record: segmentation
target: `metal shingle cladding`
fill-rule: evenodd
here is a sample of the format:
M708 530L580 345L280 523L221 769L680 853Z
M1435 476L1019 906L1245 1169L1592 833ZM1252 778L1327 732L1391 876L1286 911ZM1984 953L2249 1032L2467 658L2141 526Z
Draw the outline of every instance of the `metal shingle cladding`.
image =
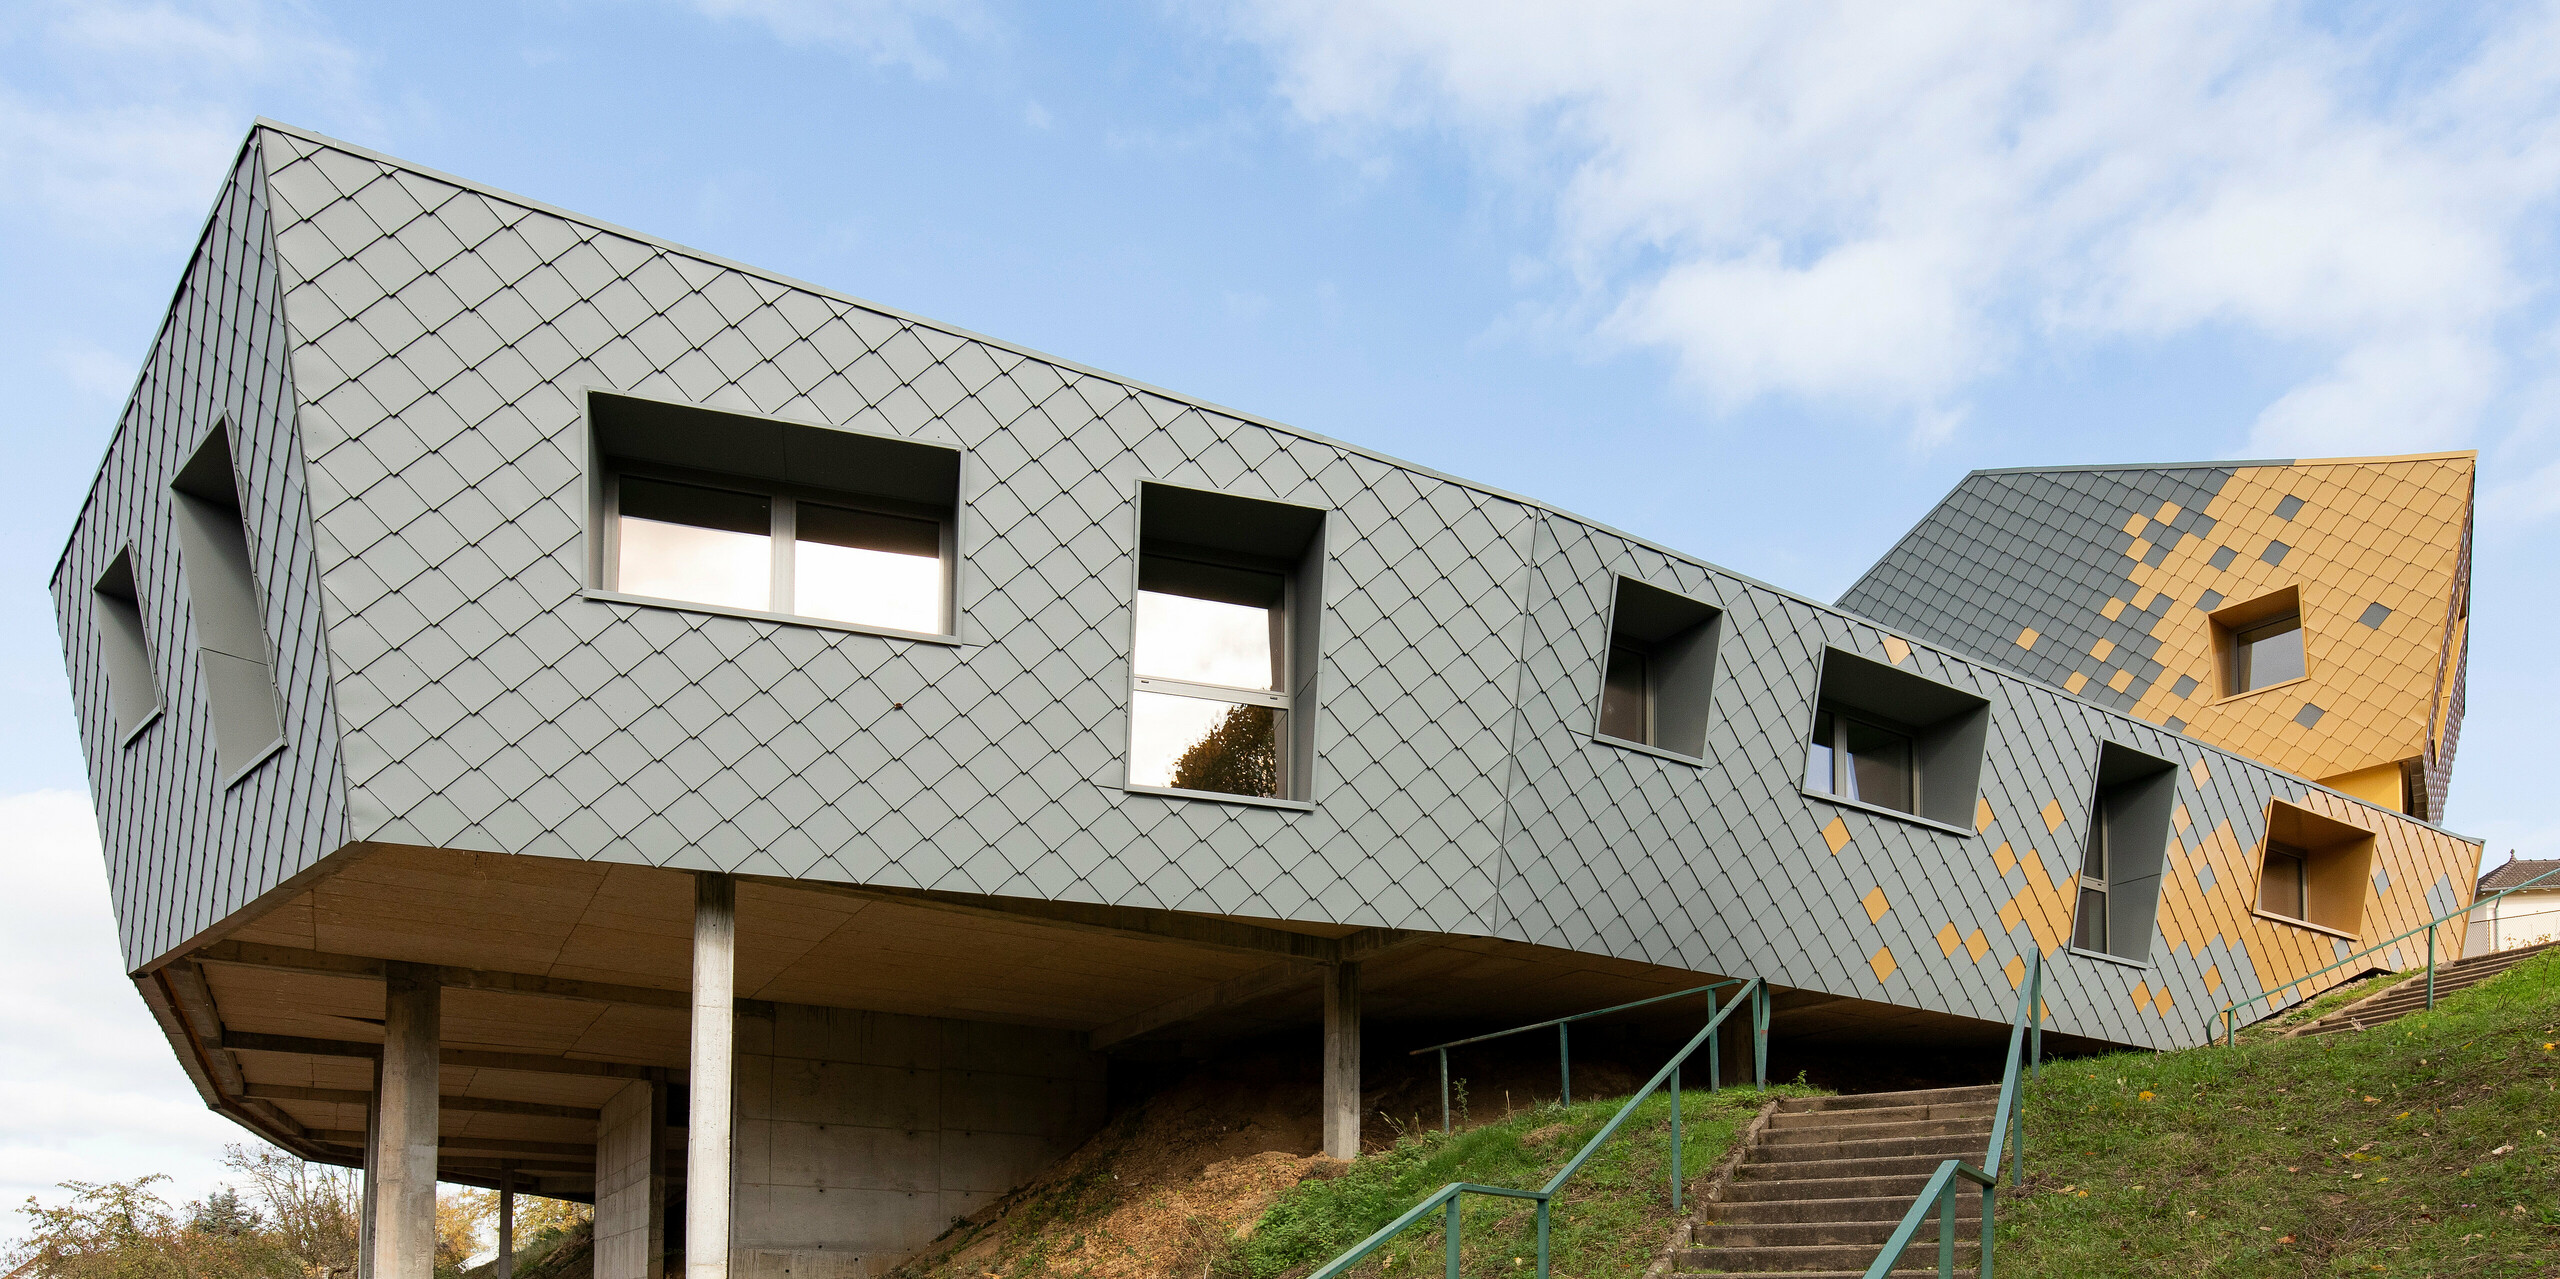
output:
M2005 1017L2020 948L2059 953L2098 740L2106 737L2184 764L2182 825L2153 969L2058 959L2048 983L2058 1030L2137 1045L2190 1042L2218 985L2301 971L2258 938L2236 888L2268 798L2304 796L2294 779L1537 504L666 246L282 129L261 127L236 191L270 183L282 331L308 475L308 529L279 514L270 536L271 625L309 645L325 630L338 737L328 738L316 648L300 662L298 765L327 781L267 802L310 826L281 854L274 833L222 856L289 869L352 839L1498 936L1984 1018ZM941 442L963 448L958 647L587 598L582 393L595 386ZM1170 799L1120 790L1135 495L1141 479L1163 479L1328 508L1314 812ZM1811 800L1795 787L1823 647L1845 648L1979 694L1993 705L1981 833L1971 836ZM1589 733L1612 580L1623 573L1725 609L1705 766L1595 743ZM2469 844L2395 831L2385 917L2399 920ZM137 965L246 901L236 892L126 918ZM112 555L108 514L130 498L113 460L75 540L66 582ZM212 813L129 800L110 831L117 858L145 842L130 820L207 824ZM75 669L88 660L78 593L56 583ZM293 416L272 412L265 464L289 477ZM2021 520L1994 492L1968 496L1980 529ZM2037 572L2068 582L2087 567L2042 548ZM2110 489L2070 495L2089 521L2110 518ZM1946 929L1987 936L1980 950L1936 941ZM83 691L83 724L107 722L95 690ZM104 796L117 765L92 746Z
M217 202L51 582L126 960L136 970L283 883L349 840L332 718L304 471L294 440L294 407L263 157L254 134ZM231 426L244 515L281 702L286 747L226 790L219 787L179 556L168 514L169 484L206 434L225 421ZM127 544L165 708L157 720L124 743L115 729L93 629L91 585Z

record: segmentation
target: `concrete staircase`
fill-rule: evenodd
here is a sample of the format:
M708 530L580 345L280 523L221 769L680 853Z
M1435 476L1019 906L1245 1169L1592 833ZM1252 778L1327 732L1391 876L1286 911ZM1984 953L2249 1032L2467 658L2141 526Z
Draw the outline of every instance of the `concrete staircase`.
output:
M2287 1032L2287 1038L2362 1031L2426 1008L2427 979L2423 972ZM2493 977L2531 957L2560 943L2546 943L2463 959L2436 969L2435 992L2439 999Z
M1739 1165L1721 1200L1702 1209L1692 1245L1673 1253L1675 1275L1774 1276L1856 1279L1869 1265L1939 1164L1950 1157L1980 1166L1988 1144L1999 1089L1984 1086L1785 1100ZM1958 1262L1968 1276L1976 1263L1980 1199L1969 1182L1959 1199ZM1935 1274L1937 1226L1934 1219L1922 1229L1895 1274Z

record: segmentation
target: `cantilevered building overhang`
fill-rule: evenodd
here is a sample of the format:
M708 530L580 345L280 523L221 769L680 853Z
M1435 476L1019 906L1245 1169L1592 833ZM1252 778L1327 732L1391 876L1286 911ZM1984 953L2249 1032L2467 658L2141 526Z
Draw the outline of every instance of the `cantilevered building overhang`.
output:
M1026 1177L1093 1128L1114 1053L1185 1052L1290 1027L1329 1032L1326 1144L1357 1149L1359 1030L1520 1021L1741 974L1779 987L1776 1036L1802 1046L1985 1037L2040 954L2054 1033L2097 1044L2195 1044L2221 991L2277 984L2462 903L2478 844L1944 644L1758 583L1533 501L582 218L273 123L258 125L225 187L52 580L129 967L210 1104L295 1151L374 1167L389 1223L422 1178L509 1183L598 1200L600 1277L631 1279L680 1245L750 1270L888 1262ZM2270 843L2317 854L2317 901L2271 911L2260 882ZM2097 907L2081 872L2097 839L2119 852ZM383 1225L377 1274L416 1263Z

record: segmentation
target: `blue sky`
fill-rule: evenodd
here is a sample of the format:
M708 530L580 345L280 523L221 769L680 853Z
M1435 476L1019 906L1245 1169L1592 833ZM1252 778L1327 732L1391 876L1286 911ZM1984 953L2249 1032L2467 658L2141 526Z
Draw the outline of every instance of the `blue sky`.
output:
M0 805L8 805L7 906L25 925L103 945L107 922L45 578L226 165L253 116L266 114L587 214L1547 500L1812 596L1832 598L1967 469L2043 463L2346 455L2467 447L2483 451L2471 705L2449 823L2505 849L2560 856L2545 789L2560 512L2560 316L2551 286L2560 162L2560 8L2236 3L1516 6L1497 0L1266 0L1093 8L888 0L555 0L403 7L218 0L84 4L0 1L0 439ZM123 983L66 962L41 1008L91 1049L0 1048L1 1199L54 1180L168 1166L192 1194L227 1127L200 1115ZM97 1103L53 1124L28 1117L70 1079ZM46 964L30 943L0 942L0 967Z

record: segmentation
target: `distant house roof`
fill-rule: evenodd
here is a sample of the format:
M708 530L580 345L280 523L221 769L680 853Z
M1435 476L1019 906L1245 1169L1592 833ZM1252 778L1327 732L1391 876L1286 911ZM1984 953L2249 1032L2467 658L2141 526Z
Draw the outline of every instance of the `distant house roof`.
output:
M2484 875L2479 881L2477 892L2484 893L2500 891L2520 885L2548 872L2560 869L2560 859L2513 859ZM2556 876L2539 887L2560 890L2560 876Z

